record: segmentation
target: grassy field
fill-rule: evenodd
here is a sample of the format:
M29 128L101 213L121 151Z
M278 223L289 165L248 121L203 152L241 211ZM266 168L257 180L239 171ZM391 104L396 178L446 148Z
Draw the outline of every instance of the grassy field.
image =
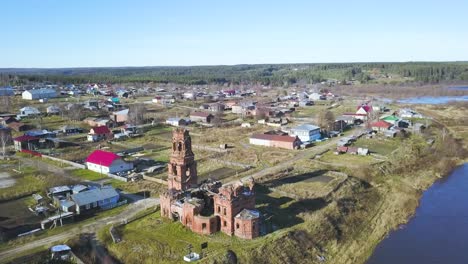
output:
M21 174L12 170L14 169L18 169L17 165L12 162L6 163L2 161L0 164L2 165L2 170L9 173L11 177L15 180L15 184L13 186L1 189L0 190L0 200L12 199L37 192L42 192L46 187L50 187L55 183L60 183L65 181L61 178L54 175L47 175L46 173L40 172L35 169L31 167L21 167Z
M361 138L359 139L352 145L357 147L368 148L371 152L386 156L387 155L388 155L398 147L398 146L403 143L397 138L392 138L376 137L371 139Z
M72 170L71 173L74 176L78 177L83 180L91 181L95 181L107 178L104 174L101 174L90 170L82 169L75 169L77 170Z
M362 165L368 165L373 163L377 161L372 157L368 155L366 156L347 154L338 154L340 155L335 154L331 151L329 151L321 156L319 160L325 162L338 166L347 166L354 167Z

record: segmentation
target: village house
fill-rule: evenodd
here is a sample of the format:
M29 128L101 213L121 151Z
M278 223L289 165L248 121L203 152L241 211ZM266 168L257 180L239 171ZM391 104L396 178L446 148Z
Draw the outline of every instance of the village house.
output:
M212 123L211 122L214 117L212 114L204 112L192 112L190 115L190 120L193 122Z
M260 214L255 208L254 180L250 180L246 187L241 181L239 184L222 186L220 182L209 182L203 183L200 187L198 184L197 170L195 158L191 146L191 139L187 130L179 129L175 129L173 135L172 152L168 166L168 190L160 195L161 216L170 219L176 219L186 227L198 234L207 235L220 231L230 236L237 236L244 239L252 239L260 236Z
M335 120L337 121L333 122L332 127L332 131L336 131L343 132L348 126L347 122L346 122L343 120Z
M90 141L96 142L102 140L108 140L113 138L113 134L112 133L107 126L98 126L90 129L89 134L88 132L87 140Z
M95 150L89 155L85 161L86 163L87 169L103 174L109 174L107 173L113 174L125 171L133 170L133 163L126 162L119 156L115 153L101 150Z
M245 116L247 116L252 115L253 111L254 110L256 109L255 104L254 102L248 101L243 101L239 102L237 104L231 105L231 112L235 114L239 114Z
M110 116L111 120L117 124L120 125L126 123L128 120L129 109L123 109L125 110L116 111L118 112L113 112Z
M363 104L357 107L357 111L354 113L343 113L343 116L349 116L353 117L356 120L361 120L362 122L366 121L371 118L370 117L371 113L373 109L371 105L367 104Z
M46 109L46 113L49 114L59 114L60 112L60 108L58 106L52 105L50 107L49 105Z
M37 129L33 130L30 130L25 132L24 135L26 135L35 137L44 139L45 138L54 138L56 137L56 133L51 131L49 131L46 129Z
M393 125L389 123L382 120L374 122L370 125L372 129L372 130L377 131L381 131L383 132L390 129Z
M0 125L6 126L9 125L9 124L14 122L18 122L18 120L12 116L4 116L6 117L1 117L0 120Z
M21 107L19 117L23 117L36 116L41 114L41 113L38 109L34 107L27 106L22 108Z
M186 126L190 124L190 120L189 119L177 118L168 118L165 123L172 126L177 127L182 126Z
M113 121L108 118L98 117L87 117L82 121L92 127L103 126L112 127L114 123L113 122Z
M174 104L175 102L175 100L172 95L168 96L157 96L152 99L152 102L158 104L167 105Z
M12 122L8 124L8 127L17 132L27 131L30 127L30 126L25 124L21 122Z
M400 117L403 118L423 118L423 116L419 113L411 109L405 108L404 109L400 109L399 114Z
M253 134L249 139L249 143L253 145L257 145L269 147L275 147L294 150L292 149L298 149L302 143L300 139L296 136L293 137L288 135L281 135L259 134Z
M0 87L0 96L14 96L14 91L12 87L8 86L4 87Z
M60 126L60 131L66 135L73 134L83 133L83 129L82 128L71 125L65 125L61 127Z
M383 117L380 119L386 122L396 126L398 123L400 119L400 118L396 117L398 116L392 115L387 116Z
M118 192L114 188L110 186L105 186L100 188L93 188L89 190L82 191L71 195L69 200L64 200L61 204L63 211L67 212L74 211L78 215L92 211L110 209L117 206L120 196Z
M84 103L84 108L86 109L95 110L99 109L99 101L95 100L89 100Z
M20 136L13 139L14 145L15 150L17 151L30 150L34 150L39 143L40 138L26 135L22 135L24 136Z
M22 94L22 98L26 100L35 100L44 99L53 98L57 97L57 93L54 89L42 88L40 89L36 89L24 91Z
M317 140L321 138L320 127L314 125L308 124L305 124L301 125L291 129L291 135L296 136L303 142L312 142Z

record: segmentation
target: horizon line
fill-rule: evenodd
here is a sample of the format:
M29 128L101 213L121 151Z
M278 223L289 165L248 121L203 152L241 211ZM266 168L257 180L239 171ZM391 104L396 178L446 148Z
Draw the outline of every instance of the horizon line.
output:
M360 61L338 62L304 62L268 63L251 63L229 64L203 64L181 65L150 65L128 66L75 66L53 67L0 67L0 71L5 70L42 70L65 69L87 69L110 68L144 68L171 67L175 68L180 67L210 67L233 66L256 65L299 65L322 64L367 64L365 63L373 64L384 63L382 64L399 63L464 63L468 63L468 60L459 60L449 61L451 60L444 61L430 60L426 61L423 60L419 61Z

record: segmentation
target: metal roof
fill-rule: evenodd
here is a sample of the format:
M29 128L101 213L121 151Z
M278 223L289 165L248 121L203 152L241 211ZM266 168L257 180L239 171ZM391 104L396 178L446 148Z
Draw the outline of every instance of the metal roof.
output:
M315 130L320 130L320 127L314 125L308 124L305 124L298 126L294 128L291 129L294 130L304 130L308 131Z
M57 245L52 247L51 246L51 251L54 252L67 251L72 249L69 246L65 245Z
M109 187L105 187L99 188L86 191L71 195L71 199L79 206L89 204L111 198L119 196L118 192L113 188Z
M76 204L72 201L67 200L64 200L60 201L60 203L62 207L66 207L68 208L73 206Z
M240 213L235 216L236 218L247 219L255 219L260 217L260 212L256 210L247 209L243 209Z
M53 194L56 193L62 192L69 191L71 190L69 186L55 186L57 187L53 187L49 189L49 192Z

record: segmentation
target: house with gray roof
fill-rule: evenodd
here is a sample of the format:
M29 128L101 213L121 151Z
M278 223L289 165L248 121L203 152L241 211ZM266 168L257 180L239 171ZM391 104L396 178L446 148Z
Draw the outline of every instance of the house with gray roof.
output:
M316 140L321 138L320 129L320 127L314 125L308 124L304 124L299 126L298 126L291 129L291 135L299 137L299 139L303 142L311 142L316 141Z
M86 212L90 210L100 210L113 208L117 205L120 195L114 188L109 186L104 186L106 187L92 189L90 190L84 191L71 195L71 199L75 204L76 214L80 214Z
M40 89L35 89L24 91L22 94L22 98L26 100L36 100L49 98L53 98L57 97L57 93L56 90L47 88L42 88Z

